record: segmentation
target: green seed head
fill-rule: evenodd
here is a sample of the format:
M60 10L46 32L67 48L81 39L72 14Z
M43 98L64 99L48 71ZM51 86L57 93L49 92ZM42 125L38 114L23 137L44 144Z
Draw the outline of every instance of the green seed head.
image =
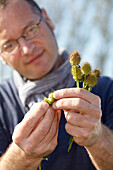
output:
M73 65L71 70L73 77L75 80L78 80L82 79L82 75L81 70L78 66Z
M95 77L100 77L100 69L98 68L93 71L93 73L97 76Z
M54 102L55 98L54 100L53 93L50 93L48 98L45 97L44 100L46 102L50 105Z
M86 85L89 85L87 86L92 87L96 85L97 83L97 79L98 79L94 73L92 73L88 75L86 79Z
M49 98L52 99L54 99L53 94L53 92L49 94Z
M71 72L73 76L76 76L76 66L74 64L71 68Z
M78 51L74 51L76 52L72 52L69 58L71 65L78 65L80 63L81 59L80 54L79 55Z
M88 62L84 62L81 68L82 73L86 75L90 74L91 70L91 67L89 63Z

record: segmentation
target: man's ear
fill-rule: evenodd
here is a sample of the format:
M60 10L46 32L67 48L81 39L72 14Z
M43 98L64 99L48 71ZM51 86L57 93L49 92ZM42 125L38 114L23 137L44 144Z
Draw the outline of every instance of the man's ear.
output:
M49 17L45 9L43 7L42 9L42 13L44 17L45 18L52 29L53 31L55 28L55 27L53 23Z

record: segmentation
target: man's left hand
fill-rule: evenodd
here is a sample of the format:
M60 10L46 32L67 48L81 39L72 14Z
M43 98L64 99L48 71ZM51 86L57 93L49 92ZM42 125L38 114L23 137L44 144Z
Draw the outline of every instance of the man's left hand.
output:
M99 97L95 95L88 91L81 88L67 88L69 89L65 89L59 90L54 92L53 95L56 100L52 105L53 109L63 109L67 122L65 128L67 132L68 133L74 137L74 141L78 144L82 146L87 146L85 147L91 146L98 141L98 140L101 136L102 133L101 118L102 113L101 108L101 101Z

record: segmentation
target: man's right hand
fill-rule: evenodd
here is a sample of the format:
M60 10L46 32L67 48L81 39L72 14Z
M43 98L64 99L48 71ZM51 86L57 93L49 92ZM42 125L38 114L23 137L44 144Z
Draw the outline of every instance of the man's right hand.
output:
M58 131L58 127L60 118L60 113L58 113L58 111L53 110L53 108L49 106L50 105L45 102L40 102L42 103L35 103L30 110L25 116L23 120L16 126L13 135L13 142L20 148L24 151L25 155L28 155L34 159L40 159L46 156L52 152L55 148L57 144Z

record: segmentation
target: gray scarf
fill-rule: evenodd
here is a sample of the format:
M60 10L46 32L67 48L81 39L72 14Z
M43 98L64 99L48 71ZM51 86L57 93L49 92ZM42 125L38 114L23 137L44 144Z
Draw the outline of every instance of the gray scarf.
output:
M14 77L14 81L18 91L19 97L24 107L26 106L30 108L31 107L33 103L42 101L45 96L48 97L49 93L59 89L73 87L75 83L75 82L72 77L70 69L71 67L68 59L68 55L67 52L60 48L59 53L64 60L64 63L56 70L52 72L46 76L42 79L41 80L33 81L27 80L29 81L25 82L21 75L17 72L15 70L13 75Z

